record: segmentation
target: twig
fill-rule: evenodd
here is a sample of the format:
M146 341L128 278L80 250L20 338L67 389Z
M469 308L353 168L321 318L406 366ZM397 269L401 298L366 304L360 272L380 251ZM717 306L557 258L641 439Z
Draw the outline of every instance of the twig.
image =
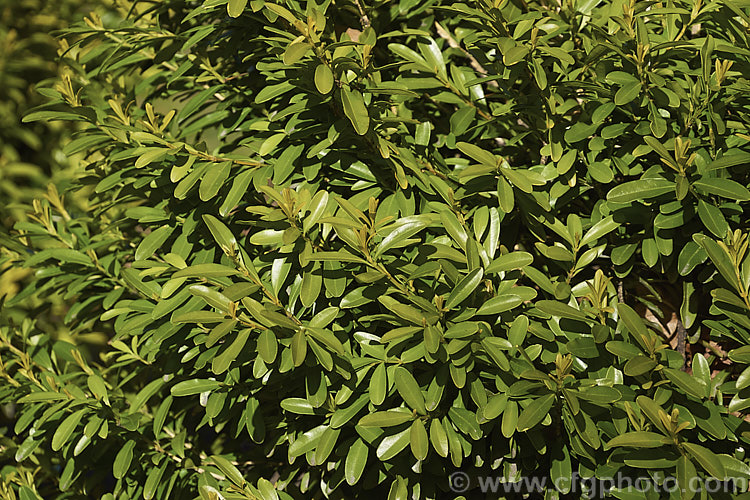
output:
M483 76L487 76L488 72L478 61L473 55L472 55L455 40L446 29L441 26L436 20L435 25L438 35L446 41L450 47L460 50L469 60L472 68ZM486 83L497 88L498 88L498 83L493 80Z
M369 27L370 27L370 21L360 1L361 0L354 0L355 3L359 11L361 16L360 20L363 30Z
M681 319L677 316L677 325L676 329L677 341L676 349L681 355L683 359L683 367L682 365L683 372L686 368L686 340L687 332Z

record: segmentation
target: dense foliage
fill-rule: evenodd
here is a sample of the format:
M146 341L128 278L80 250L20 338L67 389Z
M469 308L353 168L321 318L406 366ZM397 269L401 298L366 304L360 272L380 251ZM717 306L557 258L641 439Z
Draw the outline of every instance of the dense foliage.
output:
M67 121L80 127L65 154L84 154L85 171L70 192L91 197L85 211L72 211L55 189L34 205L29 221L19 223L5 253L35 273L33 282L5 305L62 296L68 303L65 337L38 328L33 318L0 326L0 402L18 405L4 454L26 483L7 485L20 498L76 498L349 498L364 494L391 499L451 497L449 475L551 478L547 498L572 491L571 477L674 477L681 488L672 497L691 498L691 478L750 478L744 448L750 440L750 257L747 253L750 120L750 5L745 1L504 0L457 3L438 0L358 1L165 0L129 4L118 21L91 16L66 32L64 58L71 72L42 92L50 101L27 114L25 122ZM632 489L609 492L618 498L658 498ZM110 342L95 348L85 340L104 333ZM483 496L474 480L466 497Z

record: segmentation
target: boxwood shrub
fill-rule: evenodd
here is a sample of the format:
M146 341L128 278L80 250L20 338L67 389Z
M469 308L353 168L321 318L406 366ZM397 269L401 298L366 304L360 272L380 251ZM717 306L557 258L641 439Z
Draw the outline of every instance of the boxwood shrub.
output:
M750 257L747 252L750 150L750 4L742 0L569 0L386 1L126 0L119 19L92 16L65 31L60 52L69 69L64 78L41 91L48 101L25 116L27 122L61 120L80 126L65 152L84 155L84 170L67 194L53 189L33 206L6 249L17 264L34 270L34 281L5 305L61 296L69 304L58 332L39 331L34 316L0 326L0 399L15 418L3 430L1 493L9 498L200 499L381 498L396 499L497 498L505 493L484 491L487 477L512 482L541 477L545 498L591 496L575 480L647 479L663 492L618 484L605 494L618 498L737 498L750 475L744 448L750 440ZM736 480L716 493L696 490L709 480ZM88 197L88 205L72 211L65 200L71 195ZM101 347L90 340L103 334L109 341Z

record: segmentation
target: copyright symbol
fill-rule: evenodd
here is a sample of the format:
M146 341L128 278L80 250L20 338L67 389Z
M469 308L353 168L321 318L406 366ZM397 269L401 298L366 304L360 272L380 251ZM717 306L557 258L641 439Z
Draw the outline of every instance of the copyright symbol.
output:
M465 492L469 489L470 481L469 476L464 472L458 471L453 473L449 477L449 483L451 491L455 493L461 493Z

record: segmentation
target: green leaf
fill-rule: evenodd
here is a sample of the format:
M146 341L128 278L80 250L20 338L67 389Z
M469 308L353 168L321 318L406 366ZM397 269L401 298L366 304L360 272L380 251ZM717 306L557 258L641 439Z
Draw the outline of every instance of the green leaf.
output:
M228 313L232 307L232 302L224 295L216 290L207 287L203 285L193 285L188 288L191 294L201 298L210 306L215 308L223 312Z
M534 259L533 255L527 252L517 251L502 255L495 259L486 269L486 273L489 274L505 272L517 269L521 269L532 263Z
M134 256L135 260L142 260L152 256L167 240L174 230L174 228L167 225L165 225L153 231L141 241L136 250Z
M127 474L133 457L133 451L136 443L132 440L128 440L125 444L118 452L113 463L113 474L116 479L122 479Z
M214 380L196 379L192 379L176 383L170 390L171 394L176 397L180 397L193 395L215 390L221 386L220 382Z
M248 0L229 0L227 6L227 11L229 16L235 18L239 17L243 12L247 4Z
M540 300L535 303L536 307L543 312L552 316L568 319L585 321L589 319L584 312L557 301L545 300Z
M410 413L393 410L374 412L363 417L359 420L358 425L365 427L387 427L396 426L412 420L414 416Z
M675 186L674 182L665 179L657 178L645 178L643 179L628 182L616 186L609 191L607 195L607 200L611 202L620 203L630 203L634 201L652 198L671 192L674 192Z
M135 414L147 403L150 398L157 394L165 382L162 378L157 378L149 383L140 390L132 401L130 409L130 414Z
M593 386L585 389L581 388L576 394L576 397L589 401L595 404L599 404L604 405L613 403L620 400L622 397L622 393L618 390L616 388L604 386Z
M280 404L281 408L292 413L306 415L312 415L316 414L316 410L308 400L301 398L287 398L282 400Z
M725 475L725 470L721 460L716 454L703 446L692 443L685 442L681 444L685 450L700 464L703 469L717 479L724 479Z
M394 369L394 373L395 385L397 390L405 402L412 408L422 415L426 414L425 401L421 390L416 380L410 372L404 368L399 366Z
M424 316L419 310L413 307L403 304L389 296L378 297L378 301L390 311L391 311L400 317L419 326L423 326Z
M322 424L307 431L298 436L290 445L288 450L289 456L294 457L299 456L313 450L325 430L329 428L327 424Z
M233 361L237 358L244 348L246 344L251 331L250 329L242 329L229 346L212 360L211 369L214 374L220 374L226 371L230 366Z
M197 278L206 278L232 276L238 274L238 270L221 264L209 263L189 266L178 271L173 274L172 278L192 277Z
M381 461L387 461L394 457L402 451L409 445L410 439L410 429L407 429L395 434L387 436L381 441L376 450L376 454Z
M709 163L706 168L709 170L715 170L724 168L728 168L740 165L745 165L750 164L750 152L747 152L739 150L729 150L734 152L731 154L725 154Z
M230 173L232 162L228 161L210 167L202 178L199 187L199 196L202 202L208 201L215 197L220 189L228 179Z
M367 261L351 254L346 251L340 250L342 251L326 251L316 252L309 256L309 261L345 262L350 262L363 264L367 264Z
M642 355L638 355L627 362L623 368L624 373L629 376L640 376L654 369L658 365L657 361Z
M642 89L640 81L636 81L627 84L621 87L616 93L614 99L614 103L618 106L623 106L638 97Z
M694 497L695 493L695 480L698 476L695 467L688 456L682 455L677 462L676 472L678 484L682 493L681 498L684 500L688 500Z
M288 81L284 81L278 84L264 86L256 95L254 103L261 104L276 98L297 87Z
M629 306L621 302L617 307L617 311L624 323L630 333L636 336L637 340L642 343L646 338L650 337L641 317Z
M621 225L613 220L612 215L603 219L590 228L582 238L580 244L581 247L590 243L596 242L600 238L613 231Z
M415 137L415 143L420 146L426 147L430 145L431 124L428 122L422 122L416 126Z
M361 438L357 438L347 452L344 469L346 481L349 485L354 485L359 481L366 466L369 452L369 447Z
M702 399L706 397L708 390L708 386L703 385L699 382L695 378L682 371L670 368L665 368L663 372L669 380L685 393L692 395L699 399Z
M412 453L417 460L424 460L427 456L429 449L429 440L426 428L420 419L415 419L410 429L410 444Z
M489 167L496 168L498 164L495 155L475 145L465 142L457 142L456 147L462 152L476 161Z
M276 489L273 484L268 479L264 478L260 478L258 481L258 490L261 496L261 500L279 500L279 496Z
M254 170L247 170L236 176L232 182L232 186L226 196L219 210L219 214L224 217L237 206L246 194L251 181L255 173Z
M524 315L517 316L512 323L508 332L508 339L512 345L516 347L522 345L529 328L529 321L528 317Z
M275 361L278 348L278 342L273 331L269 329L262 331L258 339L258 352L266 364L271 364Z
M369 130L369 118L368 111L361 93L357 90L351 90L344 87L341 90L341 96L344 112L348 119L349 119L358 135L364 135Z
M136 160L135 165L136 168L142 168L154 162L160 161L165 158L169 151L168 149L160 148L148 148L147 151L140 155L138 159Z
M386 368L384 363L380 363L376 365L370 378L369 385L369 395L372 403L377 406L384 402L387 392L387 387Z
M453 113L450 119L450 129L453 134L458 137L468 130L476 115L476 108L469 106L463 106L458 108L458 110Z
M524 432L534 427L541 422L548 414L555 402L555 396L551 394L533 400L521 413L518 418L516 426L519 432Z
M550 477L557 490L565 494L570 492L572 481L572 466L568 446L559 443L555 445L558 450L551 460Z
M331 350L340 355L344 355L346 353L343 345L330 330L320 328L308 327L304 329L308 334L316 340L322 343Z
M339 428L345 425L352 419L364 408L369 404L369 395L365 393L352 403L346 407L342 408L340 407L335 410L331 417L330 424L332 428Z
M729 230L729 226L720 208L708 203L703 200L698 200L698 214L700 219L709 231L719 238L724 238L727 234Z
M650 136L646 136L642 139L665 161L665 163L671 167L675 170L679 170L678 166L674 159L664 145L655 138Z
M504 349L510 349L512 346L508 340L496 337L486 337L481 340L481 345L498 367L507 372L510 368L508 359L503 352Z
M720 178L713 178L703 177L702 179L693 183L693 187L705 192L711 194L738 201L750 201L750 190L737 182L730 179Z
M322 63L317 66L314 77L315 84L318 91L322 94L328 94L332 90L334 82L334 77L333 73L328 65Z
M305 40L304 36L301 36L289 43L283 55L283 61L285 65L290 66L300 61L311 48L308 42Z
M306 358L307 350L307 339L304 332L302 330L298 330L294 335L292 339L291 349L293 362L295 367L301 366Z
M325 463L336 444L341 431L339 429L335 429L328 427L321 436L316 447L313 459L313 465L321 465Z
M413 236L425 228L427 224L421 221L415 221L413 222L409 222L399 225L388 234L373 251L372 254L375 258L383 254L392 248L398 246L404 241Z
M430 441L437 454L442 457L447 457L449 452L449 445L447 435L443 427L438 419L432 419L430 425Z
M57 427L51 441L51 447L53 451L59 451L66 443L79 424L84 414L85 414L90 410L86 409L81 409L67 416Z
M693 377L700 381L701 385L706 389L702 397L707 398L709 397L709 390L711 386L711 371L707 360L702 354L697 353L693 356L692 367Z
M228 480L232 482L236 486L241 488L244 485L245 481L240 471L227 459L218 455L212 455L210 458L214 465L218 467Z
M656 448L662 446L671 444L671 439L666 436L652 432L642 431L638 431L634 432L629 432L619 435L607 442L606 448L623 447L646 448Z
M522 45L516 46L507 51L503 56L503 63L507 66L511 66L518 63L524 59L528 55L529 51L528 47Z
M735 273L735 268L725 250L714 240L702 234L695 234L692 239L701 246L706 252L720 274L726 280L736 289L740 286Z
M503 415L501 426L501 433L506 438L511 438L515 432L517 425L519 416L518 411L518 402L511 400L508 403Z
M455 287L445 302L445 309L451 309L458 305L472 294L483 278L484 274L482 269L478 268L468 273Z
M234 255L237 247L237 242L231 231L220 221L214 216L206 214L202 216L203 219L217 243L221 246L224 252L229 255Z
M515 308L519 306L523 303L523 299L517 295L509 294L494 297L485 302L479 309L476 314L479 315L495 315Z
M577 122L566 131L564 135L565 141L570 144L586 139L596 133L599 124L588 124L581 122Z
M164 459L160 467L153 467L148 473L146 480L144 484L143 493L144 500L149 500L153 499L160 484L164 473L169 464L170 460Z

